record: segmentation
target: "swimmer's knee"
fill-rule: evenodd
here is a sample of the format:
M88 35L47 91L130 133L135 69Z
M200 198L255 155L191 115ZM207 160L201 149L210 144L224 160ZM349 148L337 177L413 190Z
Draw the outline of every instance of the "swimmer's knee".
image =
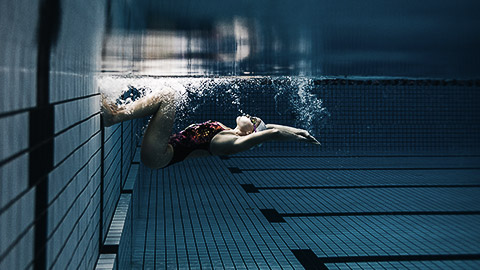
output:
M165 94L171 95L175 94L175 90L169 87L164 87L163 89L162 87L162 92Z
M145 154L145 151L141 151L141 162L146 166L151 169L158 169L166 167L168 164L169 163L164 160L166 159L156 157L151 155L152 154Z
M155 151L159 149L153 149L150 147L144 147L144 145L142 145L141 150L141 162L145 165L151 169L158 169L166 167L169 163L173 157L173 148L169 145L168 145L166 150L162 151Z
M167 102L167 103L171 102L175 100L176 91L171 88L167 87L166 87L162 89L159 94L162 100Z

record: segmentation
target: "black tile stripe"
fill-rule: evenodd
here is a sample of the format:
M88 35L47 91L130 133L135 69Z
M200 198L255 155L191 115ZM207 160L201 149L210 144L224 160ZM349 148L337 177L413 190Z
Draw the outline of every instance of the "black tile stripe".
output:
M285 217L320 217L341 216L376 216L378 215L387 216L422 215L480 215L480 211L392 211L388 212L336 212L314 213L283 213L279 215Z
M436 158L441 157L480 157L480 155L471 154L467 154L461 155L455 154L447 155L449 154L429 155L424 155L420 154L416 155L398 155L396 154L388 155L337 155L331 154L333 155L280 155L276 156L268 155L234 156L236 155L230 156L220 156L220 160L237 159L247 159L254 158L252 159L261 158L406 158L429 157Z
M259 193L258 187L257 189L253 184L241 184L242 188L244 189L246 193Z
M232 174L241 173L242 173L242 169L241 171L238 167L228 167L228 169Z
M280 214L274 209L260 209L261 212L269 222L274 223L282 222L286 222L283 218L281 214Z
M400 211L378 212L334 212L312 213L278 213L278 211L274 209L260 209L261 212L269 222L274 223L282 222L286 222L284 217L321 217L344 216L402 216L425 215L480 215L480 211Z
M353 168L266 168L244 169L240 169L236 167L229 167L229 171L236 170L239 172L231 172L233 173L240 173L243 171L322 171L326 170L333 171L354 171L373 170L377 171L386 170L444 170L479 170L480 167L440 167L434 168L430 167L426 168L419 167L407 168Z
M316 189L322 189L320 190L329 189L365 189L398 188L479 188L480 185L473 185L468 184L464 185L460 184L457 185L453 184L448 184L438 185L434 184L430 185L398 185L394 184L390 185L355 185L333 186L279 186L261 187L257 187L252 184L242 184L242 186L247 193L257 193L261 190L293 190Z
M319 257L310 249L298 249L294 250L291 250L294 255L304 268L308 270L321 269L319 270L328 269L325 264L332 263L344 263L367 262L386 262L409 261L452 261L459 260L463 261L474 260L480 260L480 254L448 254L426 255L401 255L379 256L354 256L332 257Z
M399 261L442 261L463 260L461 261L470 260L480 260L480 254L438 254L436 255L402 255L380 256L351 256L339 257L321 258L318 259L324 263L355 262L376 262Z
M294 255L306 270L328 270L324 263L322 263L312 250L308 249L299 249L297 250L291 250Z

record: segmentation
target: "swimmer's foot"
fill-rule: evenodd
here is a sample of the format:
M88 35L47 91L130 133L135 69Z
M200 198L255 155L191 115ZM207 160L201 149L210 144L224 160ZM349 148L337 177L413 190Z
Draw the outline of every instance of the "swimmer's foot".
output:
M118 122L117 119L118 110L117 106L108 103L105 97L105 96L102 95L101 99L102 103L102 116L104 125L108 127L113 125Z

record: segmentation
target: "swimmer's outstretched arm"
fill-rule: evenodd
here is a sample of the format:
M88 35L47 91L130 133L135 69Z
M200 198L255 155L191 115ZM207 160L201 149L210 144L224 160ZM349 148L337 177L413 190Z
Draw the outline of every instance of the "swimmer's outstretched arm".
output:
M308 143L318 144L317 140L313 141L311 139L299 134L284 130L273 128L272 128L240 137L230 134L218 134L211 143L210 147L212 154L217 155L229 155L248 150L253 147L259 144L269 141L300 141Z
M283 131L293 133L304 137L309 140L307 141L316 144L320 144L313 136L309 134L309 132L305 130L292 127L288 126L281 125L275 124L266 124L267 129L277 129Z
M120 106L115 105L117 104L109 104L106 98L102 94L102 114L105 126L111 126L111 125L125 121L152 115L157 112L162 102L172 102L172 106L174 106L173 100L172 96L174 96L174 90L166 88L154 94L139 99L132 103L126 105Z

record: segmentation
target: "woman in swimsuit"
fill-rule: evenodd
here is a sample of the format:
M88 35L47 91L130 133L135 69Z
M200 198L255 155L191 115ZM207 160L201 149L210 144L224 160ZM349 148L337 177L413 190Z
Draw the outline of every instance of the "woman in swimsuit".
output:
M216 155L229 155L248 150L252 147L267 141L301 141L314 144L320 143L305 130L281 125L265 124L260 118L248 116L240 116L236 118L237 126L233 129L215 121L209 121L198 124L193 124L177 134L171 135L175 114L175 107L174 102L175 92L170 89L165 89L154 96L141 98L132 103L121 107L107 103L106 99L102 97L102 106L103 120L106 127L127 120L153 115L144 135L141 147L141 160L147 166L153 169L162 168L189 158Z

